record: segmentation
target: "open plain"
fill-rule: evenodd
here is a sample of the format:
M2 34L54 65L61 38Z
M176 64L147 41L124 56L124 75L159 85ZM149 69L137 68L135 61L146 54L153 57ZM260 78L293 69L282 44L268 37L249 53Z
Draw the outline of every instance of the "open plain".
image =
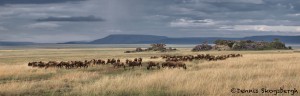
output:
M178 51L172 52L151 52L131 53L127 54L123 52L134 48L77 48L47 49L39 48L37 49L8 49L0 50L0 95L34 95L38 96L43 95L50 95L54 96L63 95L71 95L69 96L80 95L86 96L95 95L122 96L133 96L137 95L160 96L208 96L251 95L273 95L274 93L269 94L261 93L231 93L232 88L247 89L259 89L263 88L276 89L283 87L286 89L296 89L300 90L300 52L296 50L281 50L259 51L216 51L190 52L191 48L178 48ZM39 61L63 61L101 59L106 60L109 58L121 59L121 62L125 62L126 59L143 58L143 62L153 61L160 62L165 61L161 58L155 59L150 59L151 56L159 56L168 54L173 55L185 55L208 54L219 55L232 53L239 54L243 54L243 57L234 58L218 61L213 61L197 60L185 62L187 65L187 70L176 68L166 68L147 70L145 62L142 67L136 67L133 69L128 68L125 70L121 68L115 68L111 65L102 65L90 66L86 68L67 69L63 68L33 68L27 66L28 62ZM290 94L277 94L280 95L292 95Z

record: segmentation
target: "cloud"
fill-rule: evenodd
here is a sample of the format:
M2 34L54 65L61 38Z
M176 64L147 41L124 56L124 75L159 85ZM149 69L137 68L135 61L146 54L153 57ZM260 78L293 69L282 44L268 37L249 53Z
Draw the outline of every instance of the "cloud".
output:
M49 29L53 28L57 28L61 26L60 25L55 23L44 22L42 23L36 23L25 26L28 28L35 29L42 29L47 28L47 29L51 28Z
M2 26L0 26L0 31L7 31L8 29Z
M296 13L292 14L287 14L287 16L296 17L300 16L300 13Z
M101 38L111 34L139 34L162 35L173 37L208 36L212 37L219 36L240 37L258 35L299 35L298 28L300 25L300 2L297 0L0 0L0 24L7 30L3 31L0 31L0 39L8 40L13 40L13 36L21 41L26 39L26 36L31 37L36 39L27 39L27 41L56 42L62 42L85 38L85 40L92 40ZM35 37L51 35L56 34L60 36L64 34L65 38L60 40L56 40L45 38L35 38ZM94 22L92 23L77 23L79 22ZM80 36L85 35L85 37Z
M112 30L107 30L107 32L112 33L120 33L124 31L117 29L110 29Z
M58 3L73 2L80 1L87 1L85 0L1 0L0 3L0 5L13 4L43 4Z
M221 28L231 30L242 31L253 31L268 32L300 32L300 26L282 26L284 25L279 26L275 26L261 25L236 25L232 26L223 27Z
M170 26L173 27L207 27L216 25L216 22L210 19L199 20L195 20L183 18L179 19L178 19L170 23Z
M105 21L104 19L100 18L96 18L96 17L92 15L90 16L86 16L72 17L50 17L42 19L38 19L35 21L44 22L48 22L52 21L61 22L100 22Z
M182 1L186 3L187 2L193 3L208 2L213 2L226 3L226 2L233 3L243 3L256 4L260 4L264 3L264 0L184 0Z

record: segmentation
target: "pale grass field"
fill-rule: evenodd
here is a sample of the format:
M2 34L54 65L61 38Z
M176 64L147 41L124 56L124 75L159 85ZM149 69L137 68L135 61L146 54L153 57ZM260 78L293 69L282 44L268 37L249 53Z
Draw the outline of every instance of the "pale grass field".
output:
M180 51L163 53L157 52L149 52L126 54L122 53L126 50L134 50L129 48L83 48L81 49L37 49L15 50L0 50L0 95L50 95L54 96L61 95L65 95L72 96L77 95L88 96L92 95L129 96L189 96L218 96L241 95L249 96L250 95L274 95L272 94L236 94L229 92L233 88L249 89L258 88L269 88L277 89L283 86L287 89L297 88L300 92L300 53L290 50L280 51L276 50L270 51L219 51L197 52L192 52L187 48L179 48ZM96 59L119 58L123 61L127 58L130 59L138 57L144 58L144 61L150 61L149 56L159 56L163 54L191 55L200 54L206 54L206 53L218 55L223 54L238 53L243 54L243 57L237 58L232 58L222 61L197 61L187 62L188 66L188 70L176 69L146 70L145 65L141 68L136 68L133 70L113 69L111 65L89 67L88 69L74 69L70 70L60 69L40 69L27 67L27 63L31 61L46 61L53 60L58 61ZM153 61L162 61L162 59L150 60ZM289 94L278 94L281 95L291 95Z

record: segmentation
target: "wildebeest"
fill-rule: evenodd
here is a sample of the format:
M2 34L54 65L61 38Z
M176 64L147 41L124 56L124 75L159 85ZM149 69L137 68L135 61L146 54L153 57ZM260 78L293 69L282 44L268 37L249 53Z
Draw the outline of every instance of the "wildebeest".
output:
M37 62L37 67L40 68L44 68L46 63L41 61L39 62Z
M106 63L107 64L113 64L117 62L114 58L112 59L108 59Z
M54 67L58 67L59 63L55 61L50 61L47 63L45 63L45 69L52 67L53 68Z
M142 58L138 58L138 62L142 62Z
M138 58L136 58L133 60L137 62L138 60Z
M28 66L36 67L37 66L37 62L30 62L29 61Z
M167 59L165 60L166 62L171 61L175 61L173 62L182 61L186 61L201 60L206 60L211 61L224 60L231 57L242 57L242 55L240 54L233 54L223 55L219 55L203 54L199 54L197 55L182 55L184 56L180 55L166 55L160 56L164 59Z
M103 60L99 59L99 60L94 59L90 61L92 62L91 63L95 65L105 64L105 60Z
M182 62L179 62L169 61L167 62L163 62L162 65L163 68L167 67L171 68L175 68L178 67L178 68L182 67L183 69L187 69L186 64Z
M158 70L159 68L160 70L160 66L159 63L156 63L152 61L151 61L149 62L148 63L147 70L149 70L153 67L156 66Z
M118 62L113 64L114 68L118 68L123 67L125 69L126 68L124 63Z
M118 60L115 62L120 63L121 62L120 59L116 59Z
M143 63L136 61L131 61L129 60L127 64L128 64L129 67L133 67L131 68L134 69L134 66L140 66L141 68L142 64Z
M156 59L160 57L155 56L151 56L150 59Z

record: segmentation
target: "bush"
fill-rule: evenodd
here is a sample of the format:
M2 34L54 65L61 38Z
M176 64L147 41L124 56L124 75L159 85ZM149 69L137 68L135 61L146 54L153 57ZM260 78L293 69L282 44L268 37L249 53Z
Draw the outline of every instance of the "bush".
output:
M231 48L234 50L264 50L279 49L287 49L287 48L284 43L281 42L277 39L276 39L272 42L255 42L250 40L244 41L235 41L235 42L232 46Z
M198 45L193 48L192 51L207 51L212 49L213 47L211 45L205 44L200 44L202 45Z

